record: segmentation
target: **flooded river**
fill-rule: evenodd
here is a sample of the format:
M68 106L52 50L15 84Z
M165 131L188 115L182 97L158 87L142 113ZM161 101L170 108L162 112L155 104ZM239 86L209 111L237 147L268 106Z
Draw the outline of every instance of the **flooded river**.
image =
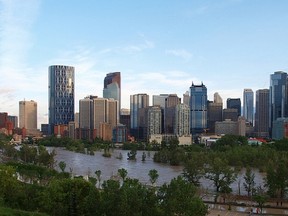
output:
M64 171L70 172L70 169L74 175L80 175L84 176L87 175L95 177L95 170L101 170L101 177L102 181L108 179L112 176L117 174L118 169L123 168L128 171L128 177L133 178L137 178L141 183L145 184L149 184L149 178L148 174L150 169L155 169L158 171L159 177L156 183L157 185L161 185L165 183L168 183L175 177L182 174L183 170L183 166L172 166L153 162L153 158L154 152L150 152L150 157L148 152L145 151L147 157L143 163L142 159L142 155L143 151L137 151L137 160L133 161L127 160L127 156L128 150L121 150L117 149L112 152L112 156L109 158L102 156L103 152L99 151L95 152L95 155L89 155L68 151L61 148L55 148L56 154L57 166L60 161L64 161L66 164L66 170ZM241 194L246 194L243 185L244 180L243 177L246 174L244 169L239 172L237 180L231 185L234 194L238 193L240 184L240 188ZM263 185L263 179L264 175L256 170L254 169L256 186ZM213 191L213 182L203 178L201 182L202 187L211 191ZM121 152L123 157L121 160L117 158ZM60 170L58 166L55 169ZM49 149L53 149L51 146Z

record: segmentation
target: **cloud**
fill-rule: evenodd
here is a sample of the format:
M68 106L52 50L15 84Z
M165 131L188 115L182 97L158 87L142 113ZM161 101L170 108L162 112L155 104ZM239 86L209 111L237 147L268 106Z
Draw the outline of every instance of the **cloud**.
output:
M121 48L124 50L122 51L131 52L139 52L143 51L147 49L151 49L155 47L154 43L153 42L146 39L143 39L145 40L141 43L134 45L136 44L132 45L129 45L125 47Z
M18 113L18 98L22 93L26 91L26 82L30 82L29 75L29 69L26 65L26 61L30 49L33 45L33 40L31 30L38 14L38 10L40 5L40 0L32 0L28 1L16 0L11 1L7 0L0 0L0 68L1 74L0 85L3 87L0 89L1 99L0 97L1 108L13 114ZM10 89L12 85L14 89ZM32 87L34 91L36 89Z
M168 55L170 55L183 58L183 59L188 60L192 58L193 56L192 54L184 49L176 49L172 50L167 50L164 52Z

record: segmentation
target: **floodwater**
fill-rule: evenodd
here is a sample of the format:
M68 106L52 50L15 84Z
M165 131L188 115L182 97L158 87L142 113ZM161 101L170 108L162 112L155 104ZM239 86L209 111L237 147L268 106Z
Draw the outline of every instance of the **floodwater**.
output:
M117 175L118 169L123 168L128 171L128 177L133 178L137 178L142 184L149 184L149 178L148 174L150 169L155 169L158 171L159 177L156 183L159 186L165 183L169 183L174 178L182 174L183 170L183 166L172 166L165 164L155 163L153 160L153 156L155 152L142 151L137 151L136 161L127 160L127 154L130 150L124 150L116 149L111 152L112 156L110 158L102 157L103 151L96 151L94 155L90 155L68 151L62 148L54 148L56 151L56 169L59 170L58 163L63 160L66 164L66 171L71 172L75 175L90 176L95 177L95 170L101 170L101 180L108 180L113 176ZM234 194L239 194L239 186L241 195L246 195L243 185L245 172L243 168L238 174L238 176L235 182L231 184L232 189ZM256 187L261 185L263 187L265 174L259 173L257 169L253 170L255 177ZM210 191L214 190L212 181L202 178L201 183L202 187ZM143 152L146 152L146 160L142 162L142 156ZM117 159L120 153L123 155L122 159ZM48 147L49 151L53 149L52 147Z

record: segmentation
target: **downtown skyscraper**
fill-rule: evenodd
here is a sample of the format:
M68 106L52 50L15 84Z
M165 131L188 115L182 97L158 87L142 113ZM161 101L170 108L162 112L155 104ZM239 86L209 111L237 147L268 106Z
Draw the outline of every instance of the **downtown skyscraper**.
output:
M71 66L57 65L53 65L48 67L49 84L48 88L49 100L49 124L50 134L54 129L54 125L68 125L69 121L74 121L74 88L75 82L74 73L75 69Z
M254 122L254 94L252 90L253 89L244 89L243 94L243 115L248 123L252 126L253 126Z
M131 126L130 131L131 135L132 135L138 138L140 136L144 136L140 134L139 133L139 109L148 107L149 105L149 95L142 93L143 94L138 94L130 95L130 116L131 122L130 120Z
M27 130L27 134L33 134L34 131L37 130L37 102L33 101L34 100L28 101L24 100L19 102L19 126L20 128L24 128Z
M107 98L108 99L113 98L113 99L118 101L118 113L119 111L117 118L119 123L120 119L121 101L121 73L119 72L112 72L105 75L107 76L104 79L103 98Z
M269 126L271 130L273 123L273 121L277 120L277 118L282 118L287 117L287 107L288 109L287 102L288 104L287 95L288 97L287 92L288 91L287 84L287 73L282 71L277 71L270 75L270 86L269 107Z
M268 138L269 136L269 89L260 89L256 91L256 100L255 119L255 134L257 137Z
M207 90L206 86L202 84L200 85L194 85L194 83L193 82L190 88L190 121L191 133L192 135L199 134L203 132L207 129Z

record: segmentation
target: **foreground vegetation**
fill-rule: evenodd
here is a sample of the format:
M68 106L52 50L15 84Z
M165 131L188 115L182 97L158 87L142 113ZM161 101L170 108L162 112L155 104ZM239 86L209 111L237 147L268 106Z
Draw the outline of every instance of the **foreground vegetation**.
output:
M81 151L87 147L91 150L103 148L108 154L111 147L110 143L101 142L97 144L75 142L68 139L56 139L52 137L38 142L38 147L25 144L17 150L12 146L6 144L5 136L0 139L0 147L3 154L11 159L20 160L21 162L9 162L0 166L0 205L30 211L42 212L52 215L157 215L206 215L207 209L200 198L199 190L201 186L200 179L206 178L213 182L215 190L215 203L219 195L227 202L232 191L231 185L236 179L240 169L246 168L246 173L241 183L245 189L248 198L254 200L262 208L269 198L274 198L280 206L287 196L288 180L288 140L285 139L268 144L249 146L246 137L226 135L210 147L199 144L186 147L180 147L176 138L169 143L162 142L160 146L156 143L151 143L147 145L139 144L127 144L123 146L127 149L131 149L128 159L133 160L139 149L159 149L154 156L154 161L174 165L183 165L183 175L174 179L168 184L155 188L154 184L159 176L156 170L150 170L149 175L151 183L151 187L144 186L136 179L127 178L127 172L124 168L118 170L119 178L101 182L101 170L95 170L96 178L90 176L87 182L81 178L71 179L70 174L65 172L65 164L62 160L58 165L62 172L58 173L53 169L57 165L54 160L55 152L49 152L42 145L62 147L72 150ZM256 186L255 175L252 168L256 168L266 173L265 184ZM16 180L17 175L21 177L21 181Z

